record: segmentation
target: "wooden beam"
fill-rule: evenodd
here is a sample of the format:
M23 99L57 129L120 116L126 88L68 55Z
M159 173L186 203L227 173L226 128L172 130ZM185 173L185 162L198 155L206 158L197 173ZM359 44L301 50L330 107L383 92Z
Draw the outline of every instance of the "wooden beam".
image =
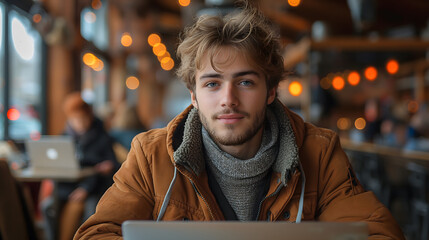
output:
M418 39L414 38L408 39L393 39L381 38L373 40L368 38L346 37L333 37L325 40L319 41L313 41L311 45L311 49L317 51L330 50L353 51L427 51L429 48L429 41L425 41Z

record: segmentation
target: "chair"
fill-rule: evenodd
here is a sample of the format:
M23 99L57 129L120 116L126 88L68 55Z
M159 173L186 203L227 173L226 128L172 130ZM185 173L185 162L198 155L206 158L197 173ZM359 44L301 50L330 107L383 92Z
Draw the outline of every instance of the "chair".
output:
M425 240L429 239L429 233L428 229L429 223L429 206L428 191L429 171L425 167L413 162L407 163L407 168L410 174L408 181L412 192L411 197L411 215L410 224L407 228L407 230L410 235L411 239Z
M20 184L12 175L10 171L9 166L6 159L0 159L0 232L0 239L5 240L29 240L37 239L36 229L34 223L34 219L29 207L30 201L26 197Z

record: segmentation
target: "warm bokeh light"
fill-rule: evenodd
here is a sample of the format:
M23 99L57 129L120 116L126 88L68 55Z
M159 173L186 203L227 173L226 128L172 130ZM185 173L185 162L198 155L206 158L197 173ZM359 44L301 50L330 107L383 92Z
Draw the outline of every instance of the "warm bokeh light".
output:
M132 89L130 90L134 90L138 88L139 84L140 84L138 79L134 76L131 76L126 79L126 84L127 88Z
M150 34L148 37L148 41L149 45L153 47L155 44L160 43L161 43L161 39L159 35L154 33Z
M416 101L409 101L408 104L408 111L411 113L417 113L419 109L419 103Z
M376 68L372 66L368 67L367 67L364 72L365 78L369 80L369 81L373 81L377 78L378 72Z
M331 79L328 77L323 78L320 82L321 89L322 88L326 90L330 88L331 86Z
M392 59L388 61L386 65L386 69L389 74L393 74L392 75L397 73L399 69L399 63L394 59Z
M84 16L84 20L88 23L94 23L96 20L96 16L94 12L90 11L89 11L85 13Z
M160 43L156 43L153 47L153 53L157 56L164 55L166 51L166 46L164 44Z
M288 4L293 7L296 7L300 5L301 1L302 0L288 0Z
M337 122L337 125L338 129L342 130L346 130L350 129L351 125L351 120L348 118L342 117L344 118L339 118Z
M92 66L96 63L97 59L97 58L94 54L90 53L85 53L82 58L85 65L86 64L88 66Z
M41 14L37 14L39 13L35 14L34 14L32 18L35 23L39 23L42 19L42 18Z
M365 119L361 117L362 118L358 118L356 119L354 124L356 129L361 130L362 130L366 127L366 123Z
M33 131L30 133L30 137L33 141L37 141L40 140L41 136L41 133L38 131Z
M102 5L102 2L99 0L92 0L91 5L92 8L95 9L100 9Z
M180 5L180 6L185 7L189 5L190 4L190 0L180 0L178 1Z
M101 71L104 67L104 62L101 60L97 58L97 59L94 65L92 65L93 70L96 71Z
M299 96L302 92L303 88L301 84L297 81L294 81L290 83L289 87L289 91L292 96Z
M167 51L166 50L165 54L158 56L157 57L159 62L163 61L161 60L167 57L171 57L170 53Z
M15 108L10 108L7 112L7 118L12 121L18 120L20 118L20 114L19 110L18 110Z
M133 42L132 38L128 32L127 32L123 33L123 34L121 38L121 43L124 47L128 47L132 45L132 40Z
M350 72L347 79L349 84L353 86L355 86L359 84L360 80L360 74L358 72L354 71L353 71L351 72Z
M174 61L173 59L169 57L166 57L161 60L161 65L162 69L163 69L167 71L171 70L174 66Z
M332 81L332 85L335 90L342 90L344 88L345 84L344 78L340 76L336 76Z

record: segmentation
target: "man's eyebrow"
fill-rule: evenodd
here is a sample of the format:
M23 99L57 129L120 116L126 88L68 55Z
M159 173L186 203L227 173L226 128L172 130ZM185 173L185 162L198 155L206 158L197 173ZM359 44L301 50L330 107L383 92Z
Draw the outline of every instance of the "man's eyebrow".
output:
M209 73L207 74L203 74L202 77L201 75L199 79L202 80L200 79L211 78L221 78L222 80L223 76L221 74L217 73Z
M260 76L260 74L259 73L255 71L249 70L250 71L246 71L235 73L233 75L234 79L235 78L247 75L253 75Z
M253 75L260 76L260 74L259 73L255 71L249 70L250 71L246 71L238 72L233 74L233 78L235 78L247 75ZM223 79L223 75L218 73L206 73L208 74L204 74L199 78L200 80L208 78L216 78Z

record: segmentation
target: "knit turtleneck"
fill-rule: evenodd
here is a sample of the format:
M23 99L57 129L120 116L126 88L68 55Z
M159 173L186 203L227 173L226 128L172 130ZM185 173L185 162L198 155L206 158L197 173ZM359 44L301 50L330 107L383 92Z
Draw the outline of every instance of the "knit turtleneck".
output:
M239 220L244 221L255 220L259 204L263 197L262 191L265 191L265 186L269 178L269 172L277 156L278 150L278 124L276 118L270 110L267 110L267 116L263 133L261 145L255 156L249 159L243 160L236 158L220 149L212 139L207 131L203 127L202 132L206 163L212 172L224 195L235 212Z

